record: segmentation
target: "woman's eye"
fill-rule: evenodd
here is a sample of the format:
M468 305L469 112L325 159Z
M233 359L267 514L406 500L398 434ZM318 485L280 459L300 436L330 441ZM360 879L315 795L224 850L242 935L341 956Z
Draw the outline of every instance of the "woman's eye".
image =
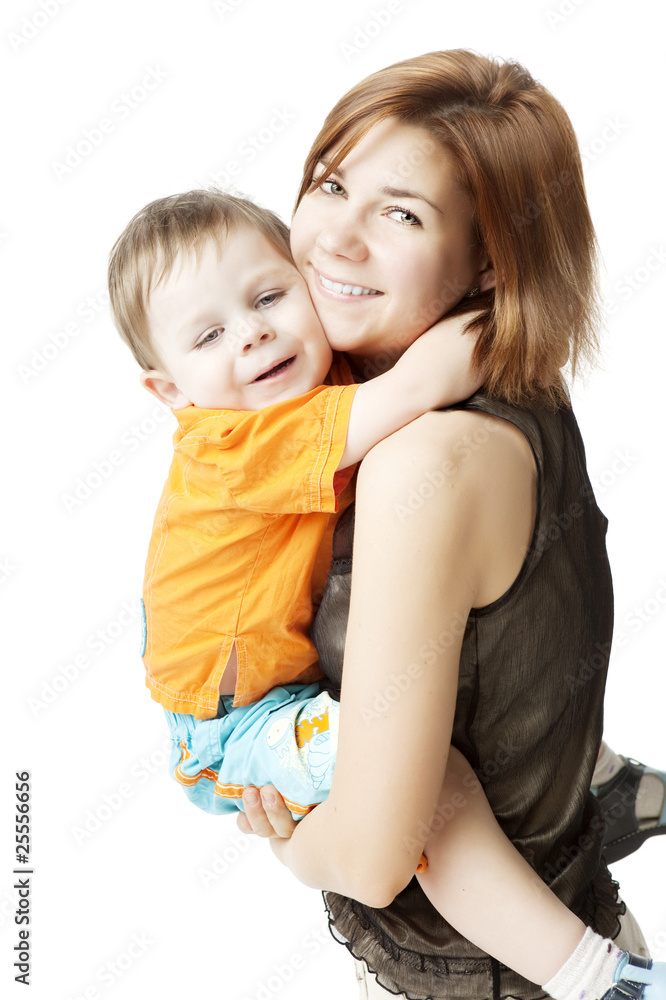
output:
M285 293L284 291L274 291L276 292L267 293L257 300L257 308L273 305L283 297Z
M336 195L344 194L344 188L339 183L332 179L326 179L321 185L321 189L329 194Z
M421 224L420 219L413 213L408 210L398 207L394 207L387 212L388 217L392 218L397 216L396 222L398 221L405 225L412 226L420 226Z
M224 332L224 328L216 328L216 329L209 331L201 340L197 346L202 347L214 342L221 337Z

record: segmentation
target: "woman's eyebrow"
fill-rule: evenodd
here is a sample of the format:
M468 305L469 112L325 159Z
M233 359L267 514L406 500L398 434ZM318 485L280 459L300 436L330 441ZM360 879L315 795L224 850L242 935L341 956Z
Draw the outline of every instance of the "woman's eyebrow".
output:
M437 212L442 215L444 214L438 206L423 195L417 192L404 189L400 189L389 187L380 188L380 194L388 197L414 199L421 200L427 204Z
M331 160L323 157L318 160L318 165L320 164L328 171L330 167ZM343 180L345 176L344 170L339 166L335 168L335 173Z
M427 204L442 216L444 214L438 206L423 195L417 192L409 190L390 187L384 187L379 190L380 195L395 198L404 198L421 200ZM341 166L337 166L334 172L341 180L345 180L345 173ZM326 170L330 169L330 161L323 157L318 162L323 165Z

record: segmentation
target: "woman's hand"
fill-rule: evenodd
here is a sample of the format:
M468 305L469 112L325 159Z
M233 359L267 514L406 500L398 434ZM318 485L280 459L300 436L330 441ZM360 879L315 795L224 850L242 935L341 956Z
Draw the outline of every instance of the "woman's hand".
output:
M245 788L242 796L245 813L240 812L236 823L244 834L253 834L270 839L271 850L283 864L289 866L289 850L290 839L297 825L279 792L270 784L259 789L254 787Z
M279 792L271 785L266 785L260 789L253 787L246 788L243 793L243 803L246 813L239 813L237 824L240 830L246 834L255 834L261 837L287 839L291 837L297 825Z

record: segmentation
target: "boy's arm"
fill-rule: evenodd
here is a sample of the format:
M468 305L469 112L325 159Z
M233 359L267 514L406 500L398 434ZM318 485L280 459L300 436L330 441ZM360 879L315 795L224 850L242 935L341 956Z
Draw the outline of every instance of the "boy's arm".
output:
M417 339L398 360L392 369L360 386L357 390L352 404L345 448L338 468L342 469L363 459L369 450L383 439L429 410L451 405L467 398L480 388L484 381L483 374L472 369L471 358L476 342L474 331L464 335L460 332L474 317L473 313L441 320Z

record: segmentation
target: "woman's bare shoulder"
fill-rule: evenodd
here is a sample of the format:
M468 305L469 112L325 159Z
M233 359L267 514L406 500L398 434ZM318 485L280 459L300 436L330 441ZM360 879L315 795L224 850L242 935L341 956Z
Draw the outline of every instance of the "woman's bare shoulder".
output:
M506 420L475 411L431 411L381 442L366 456L359 473L357 492L357 519L372 510L372 528L395 552L416 547L445 554L452 565L464 564L471 577L474 594L472 606L483 607L498 599L512 584L520 570L530 544L536 509L536 468L530 445L520 430Z
M400 479L403 485L412 485L429 470L439 481L440 477L463 488L467 484L472 488L492 476L501 480L511 480L516 474L533 476L535 472L534 460L529 443L521 431L507 420L474 410L446 410L426 413L375 446L364 460L365 478L390 476L395 477L396 469L400 468Z

